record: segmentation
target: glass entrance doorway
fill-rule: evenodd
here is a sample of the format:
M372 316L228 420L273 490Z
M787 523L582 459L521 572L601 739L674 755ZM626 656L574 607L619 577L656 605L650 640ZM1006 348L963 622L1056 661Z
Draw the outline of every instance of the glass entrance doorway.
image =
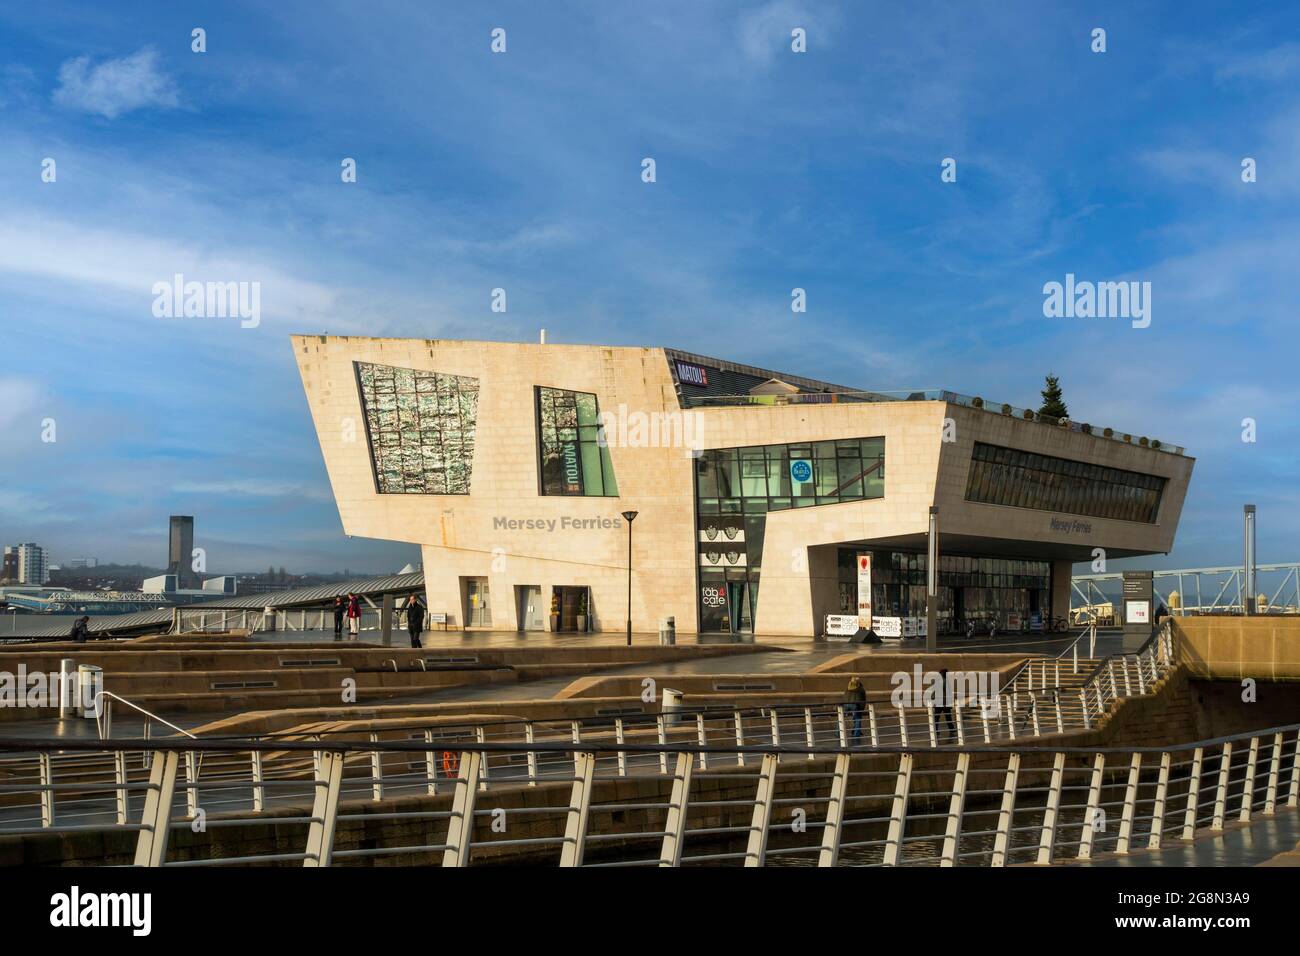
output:
M542 603L542 590L540 585L530 585L526 586L516 586L518 631L541 631L545 629L544 617Z
M467 625L471 627L491 627L492 621L488 581L486 577L466 579L466 596L467 610L466 617Z

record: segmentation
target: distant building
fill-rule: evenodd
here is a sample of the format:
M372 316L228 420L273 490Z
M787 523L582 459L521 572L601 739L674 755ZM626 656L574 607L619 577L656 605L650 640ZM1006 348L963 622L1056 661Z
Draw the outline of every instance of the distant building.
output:
M70 559L66 564L67 569L76 569L95 568L98 564L98 558L86 556Z
M13 546L6 546L4 550L4 577L25 585L43 586L49 579L49 570L48 555L45 549L33 543L25 543Z
M194 516L171 516L169 527L169 552L167 574L175 575L177 579L177 590L193 590L201 588L199 578L192 568L194 532Z

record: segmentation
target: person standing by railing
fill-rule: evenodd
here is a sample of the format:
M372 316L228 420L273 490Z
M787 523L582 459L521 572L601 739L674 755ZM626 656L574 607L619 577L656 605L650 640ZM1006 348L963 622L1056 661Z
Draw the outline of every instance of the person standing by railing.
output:
M355 594L349 593L348 598L347 611L347 615L349 626L349 640L356 640L359 634L361 611L358 598Z
M343 622L347 607L344 602L342 595L336 595L333 608L334 616L334 641L342 641L342 636Z
M862 715L867 699L866 691L859 677L853 676L849 681L845 701L846 714L851 715L853 719L852 739L858 739L861 734Z
M953 715L953 699L952 690L949 686L947 669L941 669L939 673L940 680L937 690L937 699L935 709L935 717L936 731L944 726L946 720L945 736L956 737L956 727Z

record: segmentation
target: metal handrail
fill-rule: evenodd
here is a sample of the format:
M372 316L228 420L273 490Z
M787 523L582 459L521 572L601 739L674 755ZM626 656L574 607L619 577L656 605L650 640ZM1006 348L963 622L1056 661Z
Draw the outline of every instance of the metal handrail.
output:
M95 695L96 709L96 725L102 730L100 714L104 711L100 704L104 698L115 700L135 710L148 718L161 724L193 740L199 739L195 735L128 700L114 693L106 691L100 691ZM139 749L138 745L135 749Z
M518 753L528 751L569 754L576 752L615 754L620 751L640 753L729 753L803 755L833 755L870 756L874 754L915 754L917 746L885 745L872 749L798 745L757 745L666 743L533 742L496 743L485 741L463 743L462 751L480 753ZM326 751L334 753L427 752L430 745L422 740L335 741L326 746L308 741L269 742L256 738L222 741L197 738L191 743L169 738L151 738L147 749L164 752L227 752L240 753L291 750L308 753ZM1011 750L1089 755L1100 753L1159 753L1211 747L1277 733L1300 732L1300 723L1292 723L1175 744L1112 747L1051 745L1023 748L1018 740L1004 745L941 745L930 749L949 752L1006 753ZM54 741L26 738L0 738L0 751L38 751L55 749L63 751L140 751L139 738L96 740L71 738Z

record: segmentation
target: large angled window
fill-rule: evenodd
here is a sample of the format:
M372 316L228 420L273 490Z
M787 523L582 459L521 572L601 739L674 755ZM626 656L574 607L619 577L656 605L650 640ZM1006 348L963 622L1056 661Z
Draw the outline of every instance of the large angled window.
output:
M355 366L366 420L367 433L377 489L382 494L469 495L478 401L478 382L475 378L358 362Z
M542 495L573 496L617 496L618 492L608 448L599 442L598 406L595 394L537 386L536 399L541 487Z
M1166 479L1162 477L1110 468L1104 466L1036 454L977 442L973 450L966 495L969 501L1147 523L1155 523Z

